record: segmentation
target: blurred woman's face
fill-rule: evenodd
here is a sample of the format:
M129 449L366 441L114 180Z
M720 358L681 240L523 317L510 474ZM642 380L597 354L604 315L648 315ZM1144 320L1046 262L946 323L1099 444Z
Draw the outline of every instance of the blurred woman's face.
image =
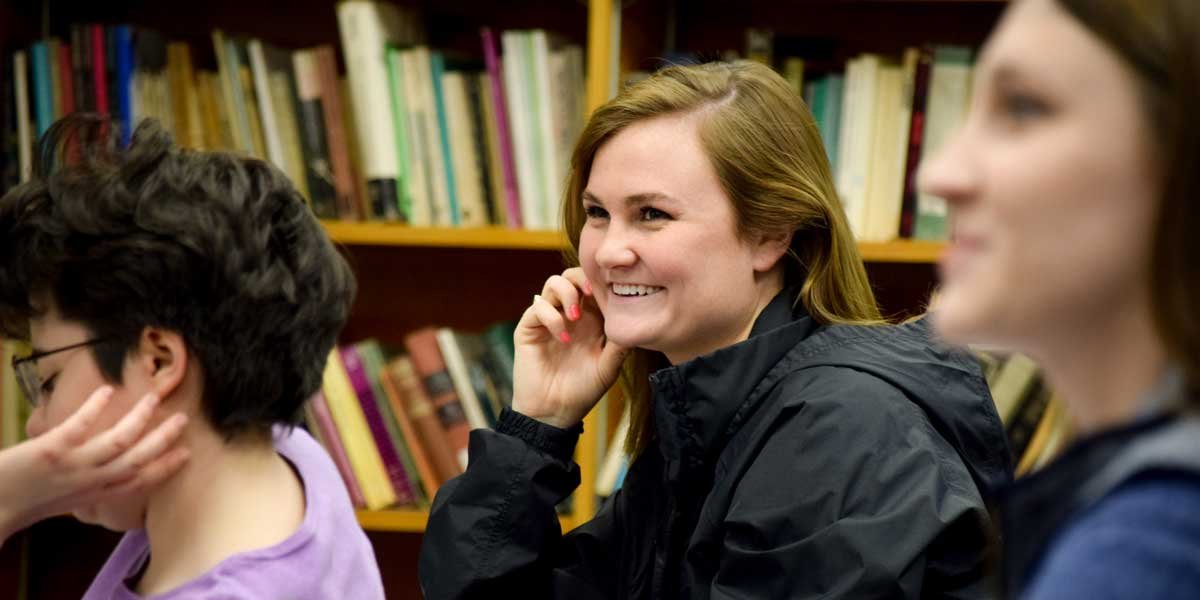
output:
M970 113L962 130L921 171L921 188L949 201L955 238L940 265L943 285L935 320L942 335L952 341L1000 344L1036 355L1081 331L1102 326L1122 311L1145 310L1149 306L1147 278L1152 234L1159 194L1154 148L1132 71L1099 39L1051 0L1021 0L1011 7L985 47L978 62Z

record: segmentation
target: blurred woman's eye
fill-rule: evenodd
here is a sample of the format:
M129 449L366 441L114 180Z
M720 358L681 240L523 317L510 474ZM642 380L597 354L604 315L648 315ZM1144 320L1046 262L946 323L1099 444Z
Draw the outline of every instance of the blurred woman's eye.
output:
M663 220L671 218L670 215L662 211L652 207L642 207L640 214L640 219L644 221Z
M1049 113L1049 107L1045 102L1031 95L1022 93L1005 93L1001 100L1001 108L1006 117L1017 122L1025 122L1045 116Z

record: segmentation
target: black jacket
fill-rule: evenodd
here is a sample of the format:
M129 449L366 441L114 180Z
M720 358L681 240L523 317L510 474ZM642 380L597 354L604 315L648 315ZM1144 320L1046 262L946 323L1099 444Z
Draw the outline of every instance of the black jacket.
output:
M553 508L576 488L580 474L570 458L580 430L563 431L507 410L495 431L472 431L468 471L441 487L434 503L418 565L427 598L855 598L984 597L982 561L990 522L981 498L1009 480L1012 467L1004 433L977 364L968 356L932 344L926 323L884 327L819 326L782 293L759 316L748 340L652 375L656 440L631 466L623 486L590 521L563 536Z

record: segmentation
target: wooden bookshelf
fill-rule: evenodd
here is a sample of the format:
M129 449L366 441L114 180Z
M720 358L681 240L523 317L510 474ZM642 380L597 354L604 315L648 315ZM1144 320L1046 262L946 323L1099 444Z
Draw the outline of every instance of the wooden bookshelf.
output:
M518 230L499 227L465 228L421 228L395 224L372 222L348 222L327 220L322 222L332 241L345 245L398 246L495 249L540 250L560 250L566 246L565 239L556 231L542 231Z
M348 246L368 246L532 250L560 251L566 247L566 239L557 231L516 230L497 227L475 228L419 228L396 224L322 221L333 242ZM912 240L898 240L885 243L860 243L859 248L865 262L929 264L935 263L944 248L944 243Z
M864 261L870 263L896 263L929 264L936 263L945 247L944 242L934 242L915 240L897 240L892 242L880 243L859 243L859 249Z
M398 510L379 510L373 511L363 510L357 511L357 518L364 530L376 532L404 532L415 533L424 532L430 512L422 510ZM572 528L575 521L570 515L560 515L559 519L564 532Z

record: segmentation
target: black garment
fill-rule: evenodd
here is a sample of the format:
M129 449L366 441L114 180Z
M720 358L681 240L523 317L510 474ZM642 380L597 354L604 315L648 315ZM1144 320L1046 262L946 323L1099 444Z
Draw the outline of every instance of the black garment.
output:
M793 314L790 290L777 296L758 318L748 340L652 375L656 441L633 462L622 487L589 522L562 537L553 507L577 486L580 474L571 453L579 431L563 431L506 410L496 431L472 431L469 468L439 490L427 528L418 569L427 598L853 598L984 597L982 563L989 520L981 498L1009 480L1012 466L1003 430L976 362L968 356L931 344L925 323L888 327L819 326L800 308Z
M1003 539L1000 574L1002 597L1021 597L1044 562L1055 540L1072 526L1075 520L1127 483L1183 476L1200 479L1200 417L1170 412L1096 434L1080 441L1044 470L1019 480L1000 492L996 504Z

